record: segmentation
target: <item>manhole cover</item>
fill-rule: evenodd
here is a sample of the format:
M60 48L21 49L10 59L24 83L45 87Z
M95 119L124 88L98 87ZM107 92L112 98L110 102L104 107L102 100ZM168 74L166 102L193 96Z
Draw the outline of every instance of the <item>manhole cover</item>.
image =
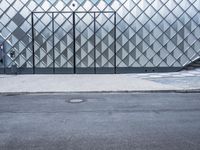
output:
M69 103L81 103L85 101L82 99L71 99L70 98Z

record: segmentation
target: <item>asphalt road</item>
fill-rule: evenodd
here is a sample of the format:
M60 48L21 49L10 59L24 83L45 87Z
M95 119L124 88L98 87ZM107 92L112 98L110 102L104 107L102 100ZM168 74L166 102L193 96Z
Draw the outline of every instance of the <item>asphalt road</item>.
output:
M60 94L38 95L0 95L0 150L200 150L200 93L154 93L144 94L140 93L120 94ZM84 101L80 103L70 103L70 99L83 99Z

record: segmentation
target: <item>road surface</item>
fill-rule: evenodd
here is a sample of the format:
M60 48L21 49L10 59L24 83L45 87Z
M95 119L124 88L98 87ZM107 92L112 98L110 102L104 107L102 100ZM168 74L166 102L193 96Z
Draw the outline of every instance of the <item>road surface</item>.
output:
M20 95L14 94L0 95L0 150L200 150L200 93L120 93L111 94L89 93L76 94L48 94Z

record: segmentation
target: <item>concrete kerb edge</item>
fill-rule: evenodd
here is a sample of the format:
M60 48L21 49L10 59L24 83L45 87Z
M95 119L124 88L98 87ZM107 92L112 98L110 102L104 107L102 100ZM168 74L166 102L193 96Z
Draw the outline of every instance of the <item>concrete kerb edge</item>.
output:
M200 89L188 89L184 90L140 90L136 91L138 90L129 91L123 90L125 91L69 91L65 92L67 91L55 92L0 92L0 95L3 96L10 96L27 95L36 95L53 94L76 94L91 93L91 94L94 93L100 94L99 93L105 94L109 94L124 93L200 93Z

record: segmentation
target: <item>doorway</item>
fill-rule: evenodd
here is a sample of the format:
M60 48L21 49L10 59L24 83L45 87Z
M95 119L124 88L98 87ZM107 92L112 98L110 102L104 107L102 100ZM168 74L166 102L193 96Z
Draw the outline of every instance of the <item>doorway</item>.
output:
M116 73L116 12L33 12L32 15L33 54L33 72L36 73Z

